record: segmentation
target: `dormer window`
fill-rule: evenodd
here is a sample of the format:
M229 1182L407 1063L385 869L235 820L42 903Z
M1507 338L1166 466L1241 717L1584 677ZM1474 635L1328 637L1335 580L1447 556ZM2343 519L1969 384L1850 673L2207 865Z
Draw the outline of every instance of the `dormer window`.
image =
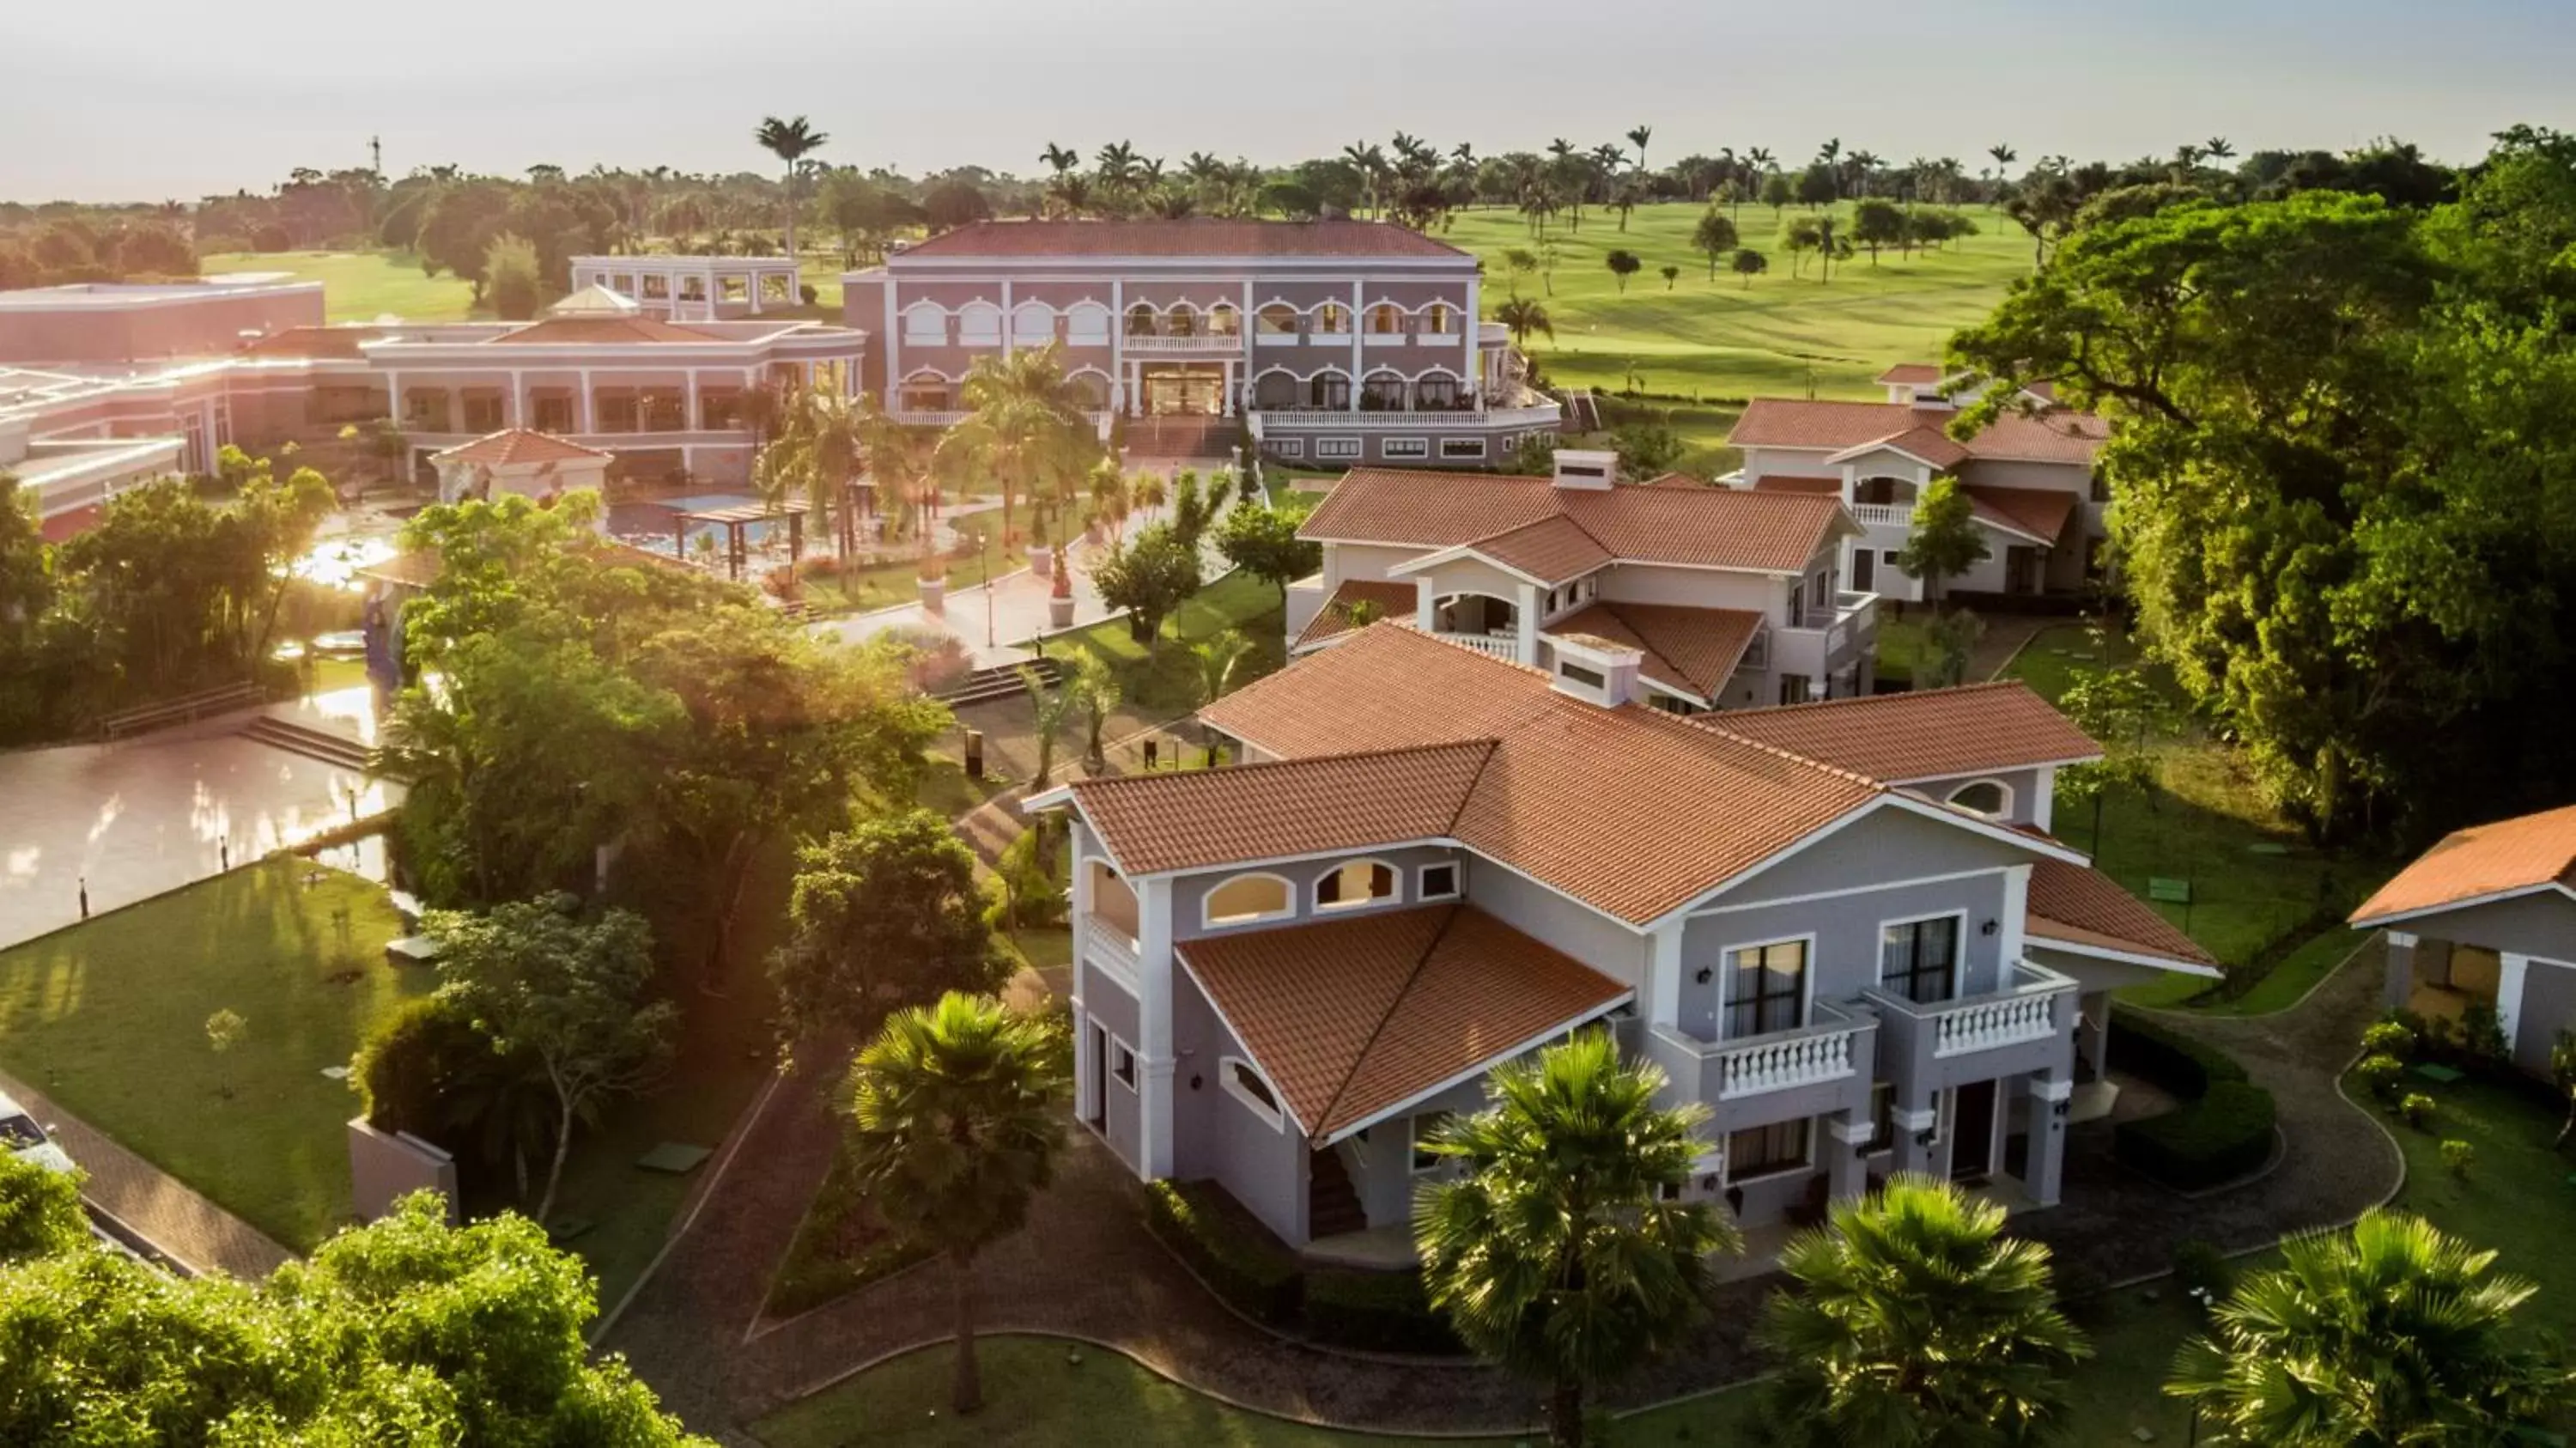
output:
M1321 911L1355 908L1396 898L1398 887L1394 870L1383 862L1365 860L1350 862L1322 876L1316 884L1316 908Z
M1977 780L1957 788L1948 797L1948 803L1963 810L1991 818L2000 818L2008 814L2012 808L2013 794L2009 786L1997 780Z

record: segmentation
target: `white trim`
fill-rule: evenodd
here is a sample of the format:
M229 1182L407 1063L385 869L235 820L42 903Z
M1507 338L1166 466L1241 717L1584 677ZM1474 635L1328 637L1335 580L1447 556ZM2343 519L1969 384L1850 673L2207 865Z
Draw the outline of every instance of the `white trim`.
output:
M1549 580L1479 551L1473 542L1408 559L1388 567L1385 571L1390 578L1400 575L1408 576L1459 561L1477 561L1523 582L1541 587L1560 587L1566 580ZM1494 595L1477 594L1510 603L1514 601ZM1581 576L1600 571L1596 568Z
M1365 1118L1335 1131L1329 1138L1311 1144L1319 1147L1333 1145L1394 1116L1406 1114L1414 1107L1458 1085L1490 1072L1493 1066L1525 1054L1561 1036L1567 1036L1635 999L1633 990L1625 990L1598 1007L1553 1026L1458 1073Z
M1318 915L1339 913L1380 905L1403 904L1404 871L1390 861L1373 856L1362 856L1345 860L1315 877L1309 895L1312 911ZM1390 881L1390 892L1382 896L1372 894L1355 900L1324 902L1321 893L1323 885L1346 870L1358 865L1369 865L1386 870Z
M1094 1016L1093 1021L1107 1037L1112 1050L1104 1069L1105 1079L1113 1084L1123 1086L1141 1100L1141 1085L1143 1076L1142 1059L1131 1045ZM1130 1069L1129 1077L1123 1078L1119 1075L1118 1065L1122 1052Z
M1648 929L1669 918L1713 912L1709 903L1882 808L1893 806L1979 833L1997 841L2069 863L2089 867L2089 858L2028 833L1986 823L1964 812L1916 800L1895 791L1882 791L1769 855L1635 928Z
M2030 1093L2038 1099L2054 1103L2070 1100L2075 1086L2071 1076L2053 1076L2029 1082Z
M1942 803L1991 820L2007 820L2012 816L2018 793L2012 784L1990 776L1979 776L1959 784L1946 795ZM1959 796L1970 790L1990 784L2000 792L2001 800L1999 807L1991 812L1960 803Z
M2347 923L2359 929L2418 919L2539 894L2554 892L2576 901L2576 890L2556 881L2546 881L2448 901L2432 905L2371 916L2353 915Z
M1430 461L1433 455L1429 437L1425 436L1410 437L1389 437L1380 439L1380 455L1383 460ZM1399 444L1420 448L1419 452L1398 453L1396 449Z
M1248 1055L1240 1056L1228 1054L1220 1056L1217 1065L1221 1089L1249 1111L1277 1131L1285 1133L1287 1121L1284 1098L1277 1087ZM1271 1095L1276 1105L1266 1105L1238 1082L1235 1071L1239 1067L1250 1073Z
M1818 932L1812 931L1747 941L1723 943L1718 950L1718 965L1714 979L1716 990L1714 1025L1719 1043L1744 1040L1786 1029L1802 1029L1811 1023L1816 988ZM1738 967L1731 957L1742 950L1761 951L1792 942L1802 946L1801 997L1798 1020L1794 1026L1757 1030L1745 1036L1735 1036L1727 1031L1731 987Z
M1459 872L1459 862L1455 860L1426 863L1416 868L1416 903L1428 903L1460 899L1463 894L1463 877ZM1444 868L1452 871L1452 885L1447 892L1439 894L1430 893L1427 880L1430 871Z
M2107 756L2099 752L2083 756L2035 761L2007 761L1989 762L1964 771L1953 771L1884 781L1893 788L1912 788L1975 776L1982 777L1992 770L2047 770L2099 762ZM1841 703L1858 701L1835 700L1826 702Z
M1874 937L1873 984L1878 989L1887 990L1886 959L1886 933L1891 926L1914 925L1947 918L1956 921L1951 968L1951 994L1940 1002L1914 1002L1911 997L1904 998L1914 1004L1940 1004L1963 999L1969 937L1968 922L1970 912L1964 908L1898 918L1887 918L1879 920Z
M2495 1006L2498 1026L2505 1045L2505 1058L2510 1061L2517 1053L2519 1027L2529 968L2534 958L2527 954L2498 951L2499 975Z
M1200 893L1200 929L1205 930L1228 930L1248 925L1291 919L1297 917L1299 890L1295 883L1284 875L1265 870L1248 870L1229 875ZM1281 910L1218 919L1212 915L1210 903L1214 894L1239 880L1264 879L1275 881L1280 887L1285 904Z
M1199 993L1219 1022L1257 1068L1260 1064L1248 1038L1228 1015L1216 994L1207 988L1204 980L1186 958L1186 942L1176 942L1172 953L1174 962ZM1302 1135L1311 1136L1311 1132L1297 1112L1293 1103L1282 1093L1279 1097L1283 1109ZM1277 1084L1274 1078L1271 1083L1275 1092ZM1264 1079L1271 1079L1264 1070Z
M2110 961L2214 979L2223 978L2223 972L2215 967L2180 959L2114 949L2089 942L2078 942L2048 936L2035 929L2026 931L2026 945L2032 948L2062 952Z

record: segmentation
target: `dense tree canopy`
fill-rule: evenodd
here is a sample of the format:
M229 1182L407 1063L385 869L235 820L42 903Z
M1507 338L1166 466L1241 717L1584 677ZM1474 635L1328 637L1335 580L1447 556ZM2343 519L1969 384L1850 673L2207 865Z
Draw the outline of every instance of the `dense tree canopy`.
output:
M945 990L982 991L998 983L984 889L976 882L974 858L943 819L925 809L869 819L801 848L790 903L791 936L770 967L790 1022L795 1029L868 1029L892 1007L927 1002Z
M2321 189L2238 205L2194 199L2072 231L2046 270L2019 284L1991 320L1954 338L1952 358L2002 380L1959 425L1973 428L2028 383L2052 382L2069 402L2106 409L2121 425L2100 461L2115 490L2111 532L2144 638L2191 694L2232 726L2272 791L2323 837L2391 824L2413 835L2563 797L2574 780L2557 721L2567 711L2576 590L2576 447L2562 421L2576 414L2576 277L2564 260L2576 235L2576 139L2518 130L2461 181L2459 200L2421 212Z

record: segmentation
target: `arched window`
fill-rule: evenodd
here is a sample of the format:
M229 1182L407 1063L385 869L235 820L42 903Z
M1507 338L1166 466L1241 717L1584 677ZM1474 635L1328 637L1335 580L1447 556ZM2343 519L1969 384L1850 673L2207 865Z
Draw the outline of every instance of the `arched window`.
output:
M1316 884L1316 907L1320 910L1347 909L1396 898L1398 889L1396 872L1389 866L1376 860L1358 860L1338 867L1320 877Z
M1361 406L1363 411L1403 411L1408 386L1404 378L1394 373L1381 371L1368 376L1363 384Z
M1990 817L1999 818L2009 814L2014 794L2008 785L1996 780L1977 780L1959 787L1948 796L1948 803L1967 811Z
M1264 373L1254 380L1254 406L1267 410L1284 410L1296 405L1299 391L1297 380L1287 372L1275 369Z
M901 408L907 411L945 411L951 409L952 385L949 379L932 372L918 372L904 379L901 395Z
M1154 308L1150 304L1139 303L1127 308L1125 329L1128 336L1152 336L1156 330L1156 316Z
M1084 370L1069 375L1066 379L1067 390L1078 399L1078 406L1087 411L1104 410L1108 405L1109 381L1106 375L1096 370Z
M1212 306L1207 313L1207 333L1213 336L1234 336L1240 333L1240 315L1238 309L1230 304L1221 302Z
M1319 305L1314 312L1314 332L1318 334L1345 335L1350 331L1351 323L1349 309L1338 303L1326 302Z
M1290 884L1284 877L1265 873L1252 873L1232 877L1208 892L1203 901L1203 924L1210 928L1284 918L1295 913Z
M1401 308L1392 303L1381 302L1373 305L1368 310L1367 330L1374 335L1397 335L1403 333L1405 314Z
M1425 334L1436 336L1454 335L1456 314L1447 303L1435 302L1426 307L1422 315L1422 329Z
M928 302L916 302L903 310L903 342L913 345L944 345L947 340L947 315L938 305Z
M1274 302L1262 306L1256 315L1256 331L1263 335L1295 335L1298 330L1298 311L1286 303Z
M1111 339L1110 316L1108 308L1098 303L1086 301L1077 304L1069 310L1067 318L1067 340L1070 345L1107 346Z
M999 345L1001 341L1002 315L999 307L991 302L975 301L967 304L958 311L960 345Z
M1350 379L1343 373L1328 371L1313 376L1308 383L1309 404L1314 407L1332 410L1347 410L1350 400Z
M1276 1129L1285 1129L1285 1114L1275 1090L1256 1066L1242 1057L1224 1056L1219 1061L1219 1079L1223 1089L1255 1115Z
M1436 370L1417 379L1414 385L1416 409L1426 411L1455 411L1460 405L1459 385L1457 378Z
M1176 337L1196 336L1199 330L1197 309L1187 303L1176 303L1164 316L1165 334Z
M1015 346L1039 347L1055 340L1055 312L1044 302L1031 301L1018 304L1012 312L1012 337Z

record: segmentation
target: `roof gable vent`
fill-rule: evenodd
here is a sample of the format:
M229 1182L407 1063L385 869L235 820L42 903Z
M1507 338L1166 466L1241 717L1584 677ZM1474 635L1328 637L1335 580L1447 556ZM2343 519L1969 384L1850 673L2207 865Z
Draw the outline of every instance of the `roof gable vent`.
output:
M1606 450L1560 449L1554 453L1554 485L1560 488L1603 492L1614 486L1617 478L1618 465L1616 452Z

